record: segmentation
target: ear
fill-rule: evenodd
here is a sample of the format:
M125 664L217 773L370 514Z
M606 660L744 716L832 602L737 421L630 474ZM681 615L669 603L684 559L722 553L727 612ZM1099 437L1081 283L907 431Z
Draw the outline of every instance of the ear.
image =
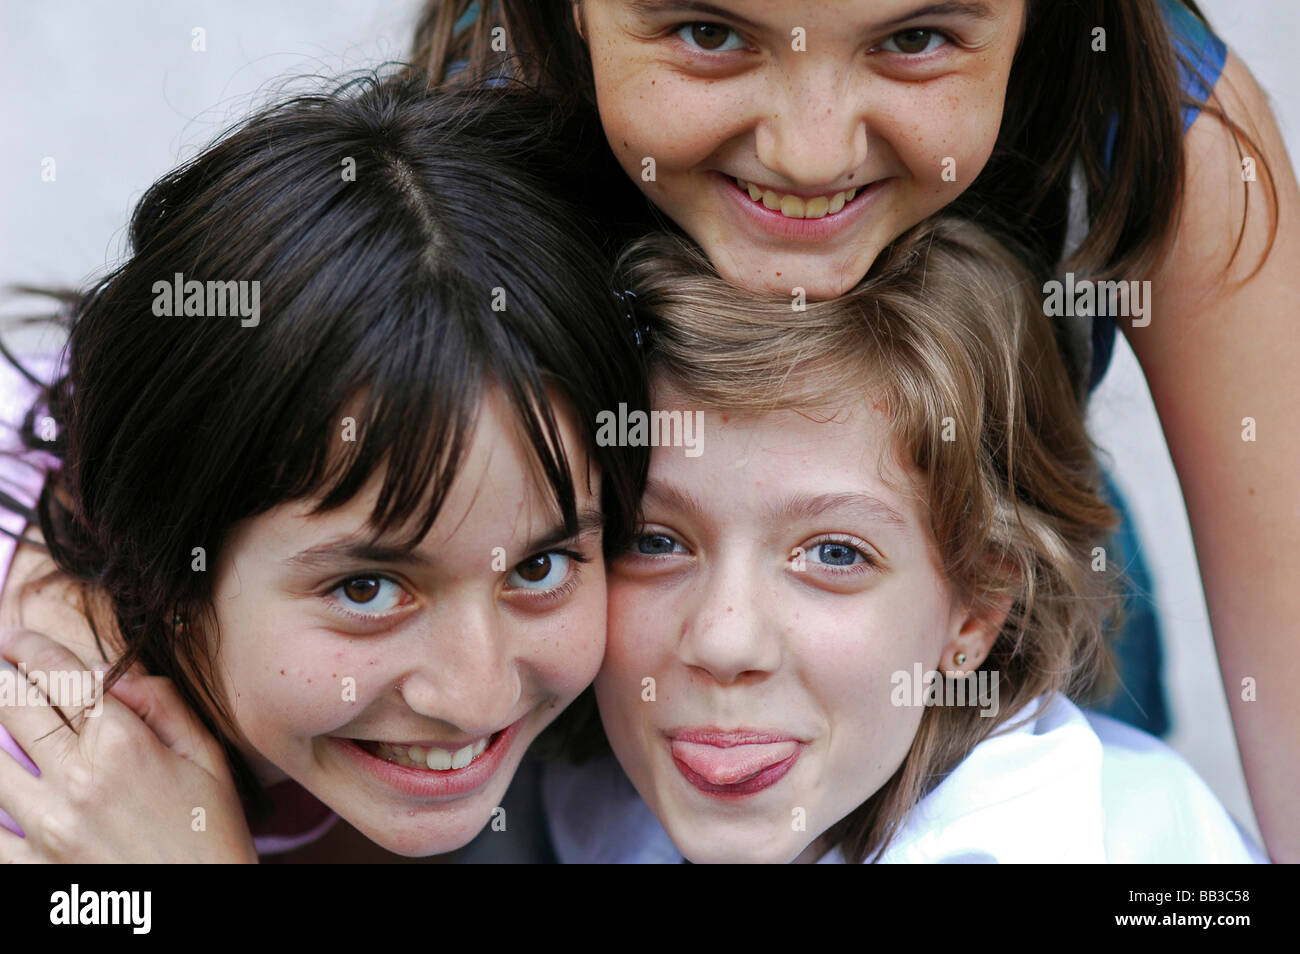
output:
M935 668L951 678L960 678L975 670L989 655L1011 609L1012 596L1001 596L979 608L968 608L955 619L952 634L944 647L938 664Z

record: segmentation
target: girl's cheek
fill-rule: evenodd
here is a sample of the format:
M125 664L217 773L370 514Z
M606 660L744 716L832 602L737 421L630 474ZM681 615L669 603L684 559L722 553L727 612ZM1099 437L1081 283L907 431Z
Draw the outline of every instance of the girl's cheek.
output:
M601 676L621 684L640 684L641 680L662 668L662 662L672 651L674 632L680 631L683 622L672 613L672 597L656 596L650 588L628 583L611 585L608 641Z
M289 660L273 661L263 672L259 685L263 698L259 707L265 717L291 729L296 734L318 734L339 728L364 711L397 681L382 674L382 660L375 653L329 652L322 646L317 646L314 651L320 663L296 664Z
M536 675L541 693L568 701L575 697L592 682L600 666L606 647L607 609L603 579L593 580L589 578L582 585L579 595L558 618L533 624L520 634L520 644L531 647L521 660ZM595 571L595 564L589 564L583 572Z

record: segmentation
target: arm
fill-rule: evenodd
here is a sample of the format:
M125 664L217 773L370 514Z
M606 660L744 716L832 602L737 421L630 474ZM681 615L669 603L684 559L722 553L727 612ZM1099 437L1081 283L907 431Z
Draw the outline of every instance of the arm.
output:
M1300 624L1300 381L1300 197L1290 160L1263 93L1240 61L1230 55L1215 92L1219 104L1259 145L1276 182L1278 207L1276 240L1267 260L1251 280L1242 282L1260 262L1270 229L1264 162L1256 155L1258 181L1249 183L1249 212L1241 251L1224 277L1246 207L1241 161L1229 130L1204 112L1188 132L1186 190L1178 235L1152 278L1152 319L1149 327L1124 329L1150 386L1186 502L1222 674L1252 802L1269 853L1275 861L1300 862ZM1242 418L1256 420L1257 441L1243 441ZM1256 681L1256 701L1242 700L1245 678Z

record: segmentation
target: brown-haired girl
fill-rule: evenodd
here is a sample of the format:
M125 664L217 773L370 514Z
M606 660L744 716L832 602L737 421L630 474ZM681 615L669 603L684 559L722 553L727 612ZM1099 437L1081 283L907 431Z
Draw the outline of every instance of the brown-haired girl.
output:
M783 303L737 291L718 278L698 252L674 239L651 239L633 253L632 286L651 321L653 405L658 412L705 415L701 455L662 445L654 448L638 536L610 565L608 649L595 685L602 725L617 759L546 767L541 789L553 846L561 861L1243 861L1262 858L1187 764L1151 735L1075 707L1063 693L1086 694L1105 682L1112 581L1095 558L1114 517L1101 495L1094 455L1029 275L989 237L968 223L938 220L917 229L889 251L872 278L844 297L811 305L796 325Z
M624 182L593 171L589 194L611 224L637 229L637 189L699 245L725 279L788 297L828 298L853 288L892 240L940 208L982 221L1000 219L1025 246L1039 283L1068 272L1081 279L1151 282L1146 309L1064 319L1080 384L1096 385L1107 366L1117 327L1123 328L1149 383L1186 499L1228 700L1258 821L1273 858L1300 860L1300 827L1291 768L1300 756L1300 655L1296 651L1300 516L1295 506L1300 435L1290 419L1299 405L1292 265L1300 256L1300 191L1264 94L1188 0L984 0L930 5L911 0L718 0L706 5L665 0L433 0L426 7L416 41L416 61L462 82L502 73L522 76L572 102L576 129L606 140Z

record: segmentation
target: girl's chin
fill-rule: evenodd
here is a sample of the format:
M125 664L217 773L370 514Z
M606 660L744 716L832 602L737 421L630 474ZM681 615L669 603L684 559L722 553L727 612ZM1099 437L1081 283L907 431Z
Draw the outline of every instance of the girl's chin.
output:
M411 838L393 837L387 833L371 833L362 829L358 829L375 844L384 850L398 856L412 858L424 858L447 854L458 850L468 845L486 824L454 837L440 837L431 841L417 835Z
M860 246L854 254L862 259L842 266L833 262L817 260L803 265L797 256L784 256L765 250L754 250L747 254L728 249L721 255L710 255L711 260L718 264L720 274L729 283L775 297L790 299L801 289L803 301L810 302L833 299L852 289L868 273L875 256L862 256Z

